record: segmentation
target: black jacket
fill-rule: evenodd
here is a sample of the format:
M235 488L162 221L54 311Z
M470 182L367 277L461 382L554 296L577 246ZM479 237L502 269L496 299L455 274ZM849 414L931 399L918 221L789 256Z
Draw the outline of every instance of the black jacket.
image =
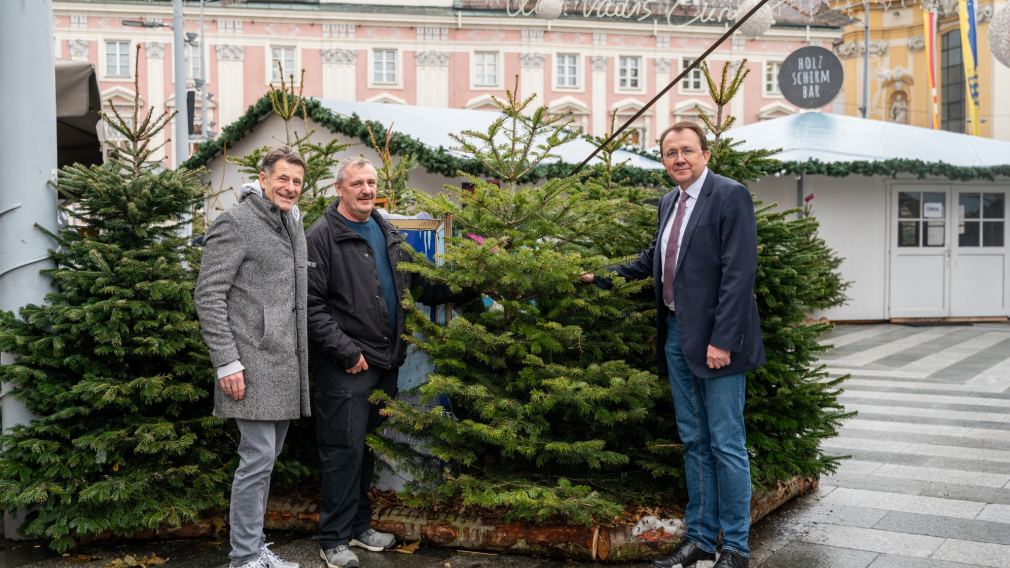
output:
M388 329L387 308L382 296L371 248L367 241L349 228L337 212L338 200L306 232L308 267L308 335L310 343L310 363L314 369L321 365L328 365L343 369L354 367L362 353L369 365L387 369L398 368L405 360L406 346L402 336L404 329L404 309L397 302L396 330ZM386 236L387 252L395 280L397 298L402 298L405 289L421 286L421 294L416 299L427 305L438 305L461 297L450 295L446 287L429 285L421 276L400 270L397 264L414 260L411 250L395 227L373 210L372 216Z

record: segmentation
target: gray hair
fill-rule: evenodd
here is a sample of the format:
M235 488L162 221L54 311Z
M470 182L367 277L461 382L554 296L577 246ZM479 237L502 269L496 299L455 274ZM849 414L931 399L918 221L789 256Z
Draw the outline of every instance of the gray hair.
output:
M366 158L359 156L357 157L349 158L342 160L338 166L335 179L335 184L337 185L341 184L345 176L345 170L349 167L353 166L355 168L367 166L371 166L374 168L373 164Z
M303 157L296 151L286 146L277 146L270 149L263 157L260 163L260 171L266 172L268 175L272 174L274 165L279 161L284 161L292 165L300 166L303 170L303 172L307 171L307 164Z

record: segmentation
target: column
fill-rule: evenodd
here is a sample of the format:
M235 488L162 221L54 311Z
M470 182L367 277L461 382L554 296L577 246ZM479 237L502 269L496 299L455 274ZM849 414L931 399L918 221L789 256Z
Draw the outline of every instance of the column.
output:
M323 98L341 101L356 101L356 68L357 52L353 50L332 48L322 50L323 68Z
M4 182L0 187L0 311L16 311L27 304L43 304L47 293L53 291L50 279L41 272L55 267L48 250L55 244L41 229L51 232L57 231L57 193L47 184L55 179L57 163L56 105L53 51L53 4L51 0L4 2L0 26L0 72L11 84L0 106L0 152L4 166ZM0 386L0 400L3 433L7 435L13 427L29 423L33 418L24 403L11 393L13 384L5 383ZM4 537L21 538L18 528L25 519L26 512L4 514ZM0 353L0 364L9 365L15 362L15 353Z
M671 124L670 119L670 97L672 96L669 92L656 102L655 109L655 140ZM656 83L656 87L657 92L666 87L670 81L670 70L672 66L672 59L668 58L656 58L655 63Z
M591 83L592 103L592 135L603 136L608 131L609 120L606 102L609 91L607 83L607 69L609 58L605 56L594 56L590 58L592 69Z
M153 109L153 116L158 116L165 111L165 79L164 58L165 44L161 42L144 42L145 51L147 62L147 100L149 107ZM152 140L152 146L158 147L151 156L154 161L162 161L166 158L164 145L165 139L165 131L163 130L157 133Z
M540 53L522 53L520 56L520 92L523 99L533 95L537 97L533 104L536 105L544 104L544 92L545 74L544 70L545 58L544 54Z
M235 45L217 45L216 50L218 61L218 120L219 130L234 122L245 111L243 97L243 89L244 85L243 70L244 47Z
M427 50L416 52L416 101L418 106L449 107L449 53L444 51Z

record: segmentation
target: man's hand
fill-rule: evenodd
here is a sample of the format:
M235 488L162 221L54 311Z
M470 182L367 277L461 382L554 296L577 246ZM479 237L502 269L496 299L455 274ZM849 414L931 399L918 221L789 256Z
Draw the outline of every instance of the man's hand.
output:
M354 366L345 370L349 374L355 374L369 370L368 369L368 365L366 360L363 355L360 355L358 363Z
M580 275L581 282L586 283L593 283L595 280L595 274L590 272L591 273L584 273Z
M219 379L219 385L223 392L234 400L238 401L244 398L245 389L244 374L242 370Z
M729 365L731 361L731 352L714 346L709 344L707 351L707 366L711 369L719 369Z

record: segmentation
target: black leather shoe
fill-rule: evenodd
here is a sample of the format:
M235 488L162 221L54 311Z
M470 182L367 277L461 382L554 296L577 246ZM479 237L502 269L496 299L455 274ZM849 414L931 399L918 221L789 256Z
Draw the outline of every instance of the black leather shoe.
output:
M713 568L748 568L749 559L734 551L726 551L721 554L718 561Z
M707 552L702 549L695 543L685 538L670 556L656 559L652 561L652 566L656 568L673 568L679 566L683 568L693 568L698 560L715 560L715 554Z

